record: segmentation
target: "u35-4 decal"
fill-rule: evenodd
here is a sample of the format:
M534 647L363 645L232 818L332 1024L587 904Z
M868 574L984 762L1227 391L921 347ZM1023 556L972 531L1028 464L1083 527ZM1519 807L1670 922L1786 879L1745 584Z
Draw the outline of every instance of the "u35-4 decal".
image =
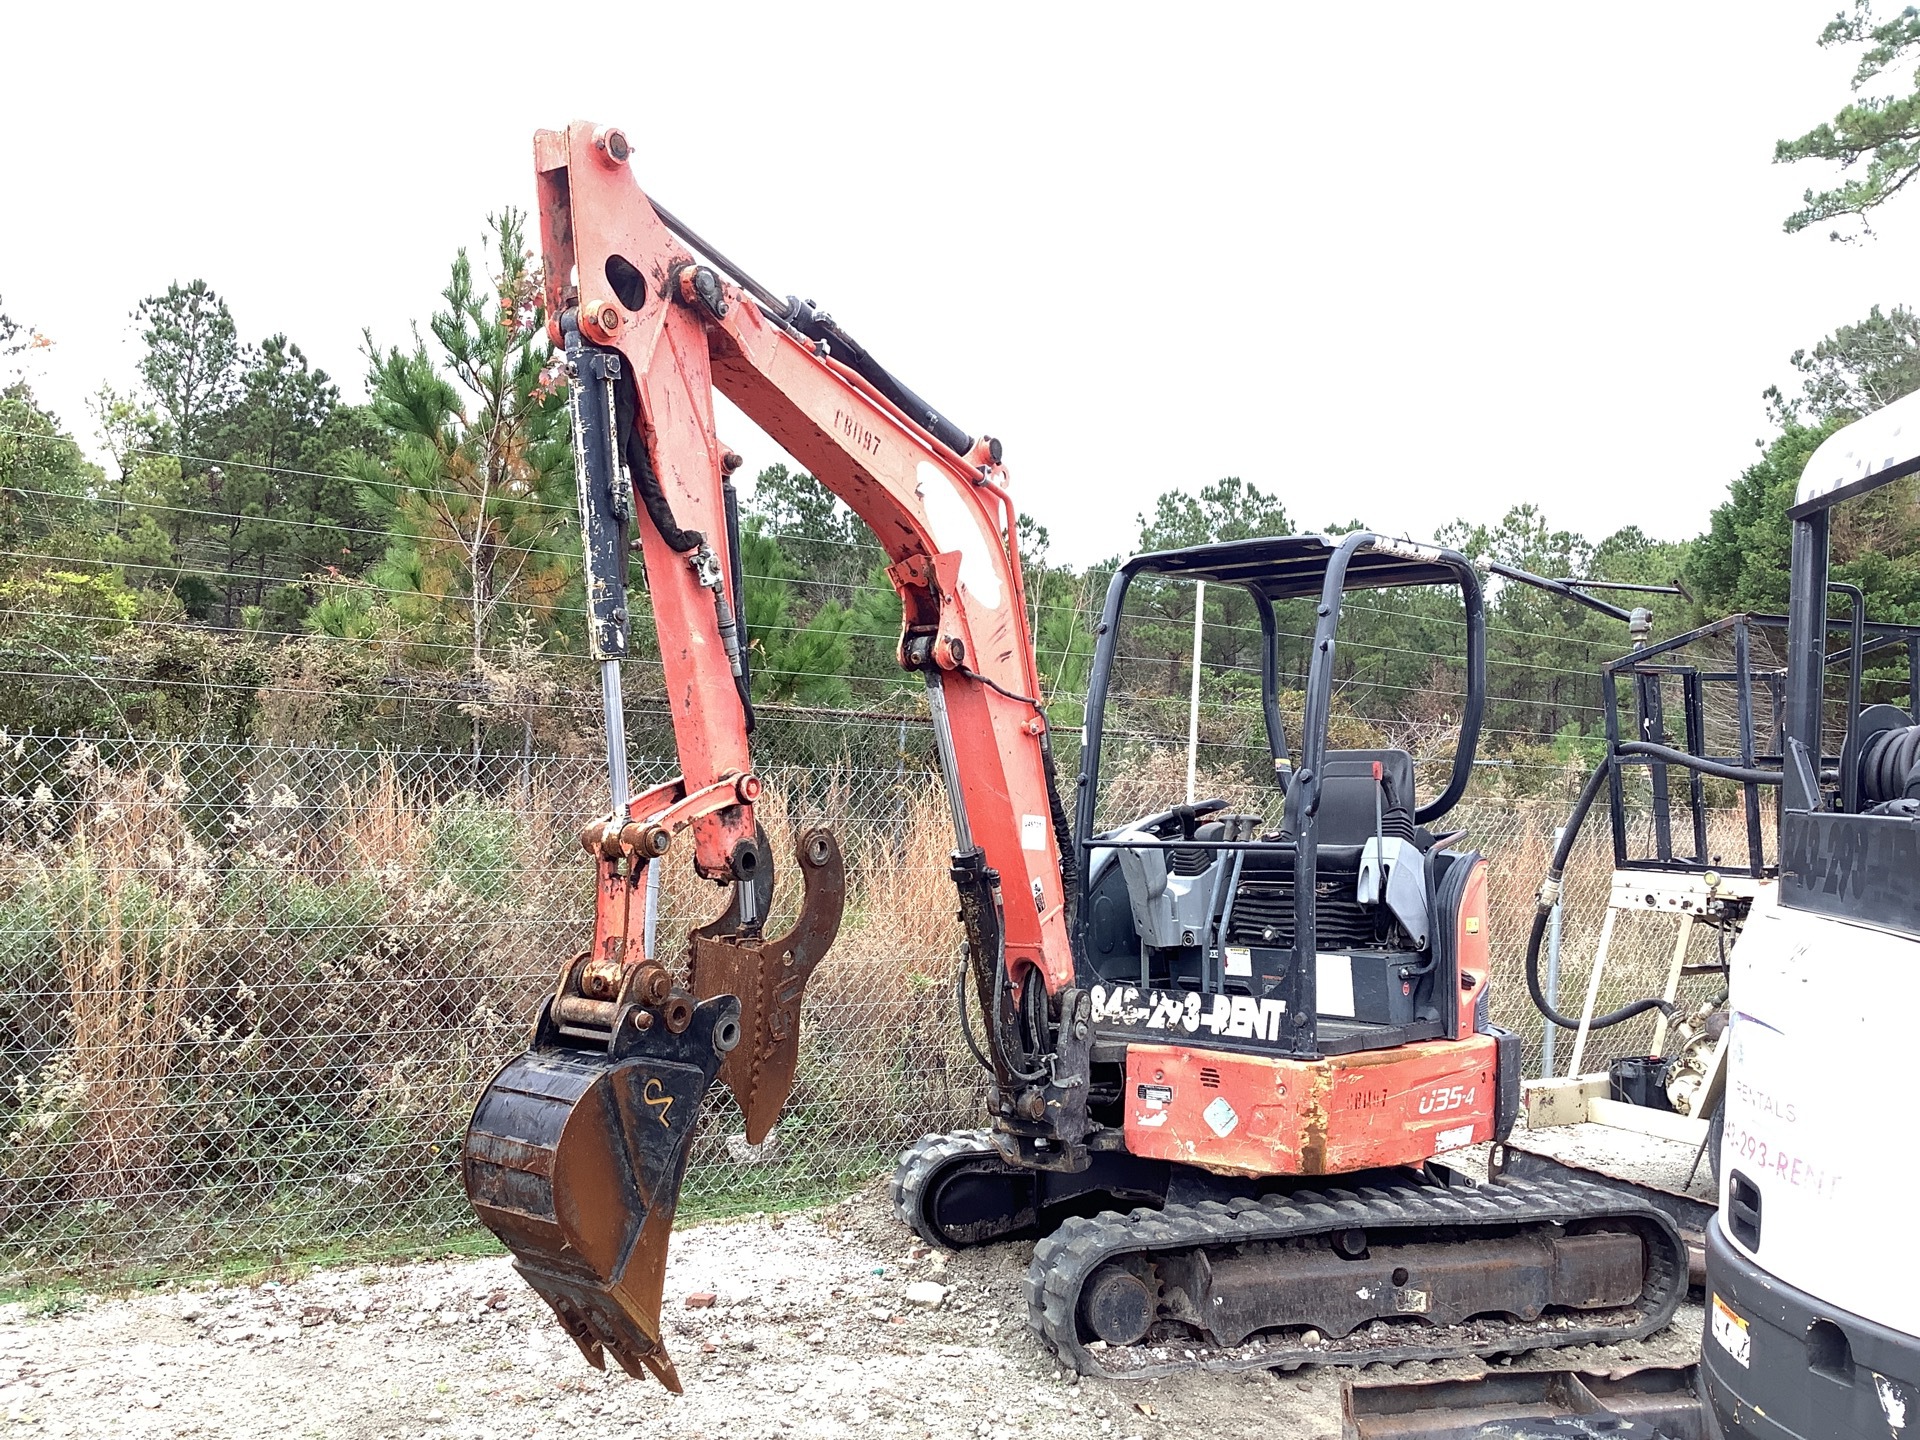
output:
M1473 1105L1476 1087L1454 1085L1434 1087L1420 1096L1417 1109L1421 1115L1442 1114Z
M1203 1030L1214 1036L1279 1041L1285 1010L1284 1000L1217 994L1206 998L1196 992L1166 992L1132 987L1095 985L1090 992L1094 1022L1173 1034L1194 1034Z

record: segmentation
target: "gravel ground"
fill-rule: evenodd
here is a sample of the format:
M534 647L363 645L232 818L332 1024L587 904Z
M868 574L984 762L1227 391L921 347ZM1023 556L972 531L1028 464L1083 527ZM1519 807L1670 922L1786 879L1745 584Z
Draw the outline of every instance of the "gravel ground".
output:
M555 1440L565 1437L741 1436L1080 1437L1254 1436L1304 1440L1338 1435L1341 1369L1318 1369L1110 1384L1065 1375L1028 1329L1019 1287L1032 1247L1016 1243L957 1255L925 1252L892 1217L879 1186L822 1211L693 1226L676 1237L666 1283L669 1344L687 1388L683 1396L590 1368L503 1259L330 1269L287 1283L176 1288L129 1298L97 1298L59 1316L33 1317L21 1306L0 1307L0 1431L9 1436L296 1436L343 1440ZM1689 1303L1669 1330L1634 1345L1532 1354L1515 1367L1604 1369L1696 1359L1701 1309ZM1360 1381L1476 1376L1485 1367L1473 1362L1369 1368ZM909 1301L907 1286L931 1279L947 1292L937 1309ZM684 1303L704 1293L715 1297L708 1309Z

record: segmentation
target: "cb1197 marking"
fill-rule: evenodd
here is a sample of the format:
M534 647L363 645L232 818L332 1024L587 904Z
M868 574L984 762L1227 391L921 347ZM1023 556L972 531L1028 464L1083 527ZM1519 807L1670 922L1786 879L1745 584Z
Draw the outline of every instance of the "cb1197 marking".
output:
M836 409L834 413L834 427L846 438L869 455L877 454L880 447L880 438L878 434L865 426L852 414Z

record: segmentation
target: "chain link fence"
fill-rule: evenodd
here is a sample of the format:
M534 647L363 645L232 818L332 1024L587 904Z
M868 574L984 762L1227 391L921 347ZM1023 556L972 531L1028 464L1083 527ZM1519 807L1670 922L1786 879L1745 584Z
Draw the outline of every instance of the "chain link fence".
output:
M522 1047L538 999L591 931L592 881L577 829L606 803L598 760L192 741L27 738L6 740L0 759L0 1274L12 1283L414 1242L473 1229L457 1175L460 1139L473 1100L495 1070ZM775 842L807 823L834 825L846 848L851 889L840 939L809 988L798 1082L772 1142L749 1152L730 1096L717 1091L699 1130L682 1205L686 1214L764 1208L821 1197L883 1171L906 1141L978 1120L984 1086L950 1013L960 938L947 868L952 832L943 794L903 738L891 763L869 769L845 760L771 770L763 818ZM1562 801L1469 805L1460 821L1495 864L1490 923L1501 972L1494 1018L1525 1034L1528 1074L1539 1073L1541 1031L1517 968ZM1577 1007L1605 906L1611 868L1602 822L1593 824L1568 875L1561 1008ZM1673 945L1672 922L1620 923L1601 1007L1660 990ZM724 908L723 891L671 866L661 895L661 946ZM1651 1017L1594 1037L1587 1068L1649 1045ZM774 919L798 897L790 862ZM635 786L667 776L665 763L638 769Z

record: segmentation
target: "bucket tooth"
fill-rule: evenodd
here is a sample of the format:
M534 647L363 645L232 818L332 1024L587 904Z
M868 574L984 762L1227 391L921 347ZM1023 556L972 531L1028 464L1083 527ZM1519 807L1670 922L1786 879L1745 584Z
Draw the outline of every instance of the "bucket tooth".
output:
M482 1095L469 1126L462 1158L466 1190L481 1220L513 1253L516 1269L549 1305L588 1361L603 1369L607 1353L631 1376L651 1373L676 1394L682 1387L661 1335L660 1318L667 1250L693 1132L705 1094L739 1035L738 1004L730 995L699 1002L682 1032L622 1023L605 1052L549 1044L550 1027L543 1018L534 1047L505 1066Z

